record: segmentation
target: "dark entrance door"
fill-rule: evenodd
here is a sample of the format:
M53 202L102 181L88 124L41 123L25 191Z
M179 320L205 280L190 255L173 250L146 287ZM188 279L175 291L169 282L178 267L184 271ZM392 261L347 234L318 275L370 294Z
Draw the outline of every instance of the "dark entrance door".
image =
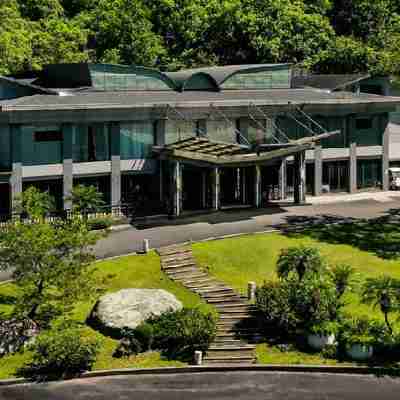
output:
M2 220L2 217L6 218L9 215L10 211L10 187L8 183L4 183L0 184L0 220Z
M247 168L222 168L220 175L220 197L222 206L226 206L245 205L250 204L251 198L249 191L251 187L250 173Z
M334 192L347 191L349 186L349 167L348 162L344 161L336 161L332 162L323 162L323 191Z
M182 202L183 210L199 210L203 208L203 204L205 201L204 195L204 191L206 186L206 182L203 182L206 178L204 169L194 167L185 165L182 170Z

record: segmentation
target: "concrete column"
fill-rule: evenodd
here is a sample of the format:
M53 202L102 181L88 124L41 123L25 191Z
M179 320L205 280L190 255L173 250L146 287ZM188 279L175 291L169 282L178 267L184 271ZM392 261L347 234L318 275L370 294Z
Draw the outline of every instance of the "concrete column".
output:
M218 211L220 206L220 172L218 167L214 167L212 171L212 208L214 211Z
M241 177L242 183L241 192L242 198L241 200L243 205L245 205L247 200L246 193L246 173L245 167L242 167L240 170Z
M320 196L322 192L322 145L321 147L320 145L315 147L314 152L314 180L313 195L316 196Z
M259 165L255 165L254 184L254 206L257 208L261 207L261 199L262 195L261 190L261 168Z
M305 203L306 197L306 168L305 155L305 151L301 151L303 152L297 153L294 157L294 202L297 204L301 204Z
M21 127L17 125L13 125L11 128L12 154L12 172L10 180L11 196L11 209L14 210L18 205L18 200L22 193L22 134Z
M172 188L173 206L173 210L172 212L174 217L178 217L181 213L182 209L182 186L181 169L181 165L179 161L174 161L172 167L173 167L172 180Z
M111 204L114 210L118 213L118 208L121 203L121 170L120 147L120 127L119 123L112 123L110 126L111 148Z
M382 190L387 191L389 190L389 171L388 173L389 165L389 156L390 136L389 138L390 133L389 124L387 124L383 135L382 142Z
M282 200L286 199L286 195L287 177L287 163L286 159L282 159L279 169L278 185L279 187L279 199Z
M71 196L73 187L73 138L74 126L71 124L66 124L62 126L63 140L63 198L64 210L71 210L72 206Z
M357 145L355 142L351 142L349 148L350 148L349 169L349 192L352 193L356 193L357 191Z
M155 143L157 146L161 146L165 145L165 141L166 123L166 119L160 119L162 120L157 120L155 123Z

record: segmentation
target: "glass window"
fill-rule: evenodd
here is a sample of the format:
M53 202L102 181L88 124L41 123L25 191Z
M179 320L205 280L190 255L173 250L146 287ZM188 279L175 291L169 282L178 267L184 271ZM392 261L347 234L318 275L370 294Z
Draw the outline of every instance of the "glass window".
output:
M73 135L73 158L74 162L104 161L109 160L110 158L109 143L109 128L107 124L103 123L93 124L89 125L85 124L81 124L75 127Z
M99 65L90 65L90 71L93 87L99 90L119 91L124 90L172 90L167 83L163 81L156 71L146 70L139 70L125 66L109 65Z
M166 124L166 132L165 136L166 136L165 140L167 144L173 143L178 141L198 136L198 125L196 121L174 120L168 120Z
M356 120L356 129L359 130L364 130L371 129L372 127L372 119L370 118L359 118L357 119Z
M120 126L120 139L121 159L141 159L150 157L154 143L154 124L149 121L137 121L139 122L122 123Z
M382 163L380 159L371 159L367 160L357 160L357 185L359 189L373 187L380 187L382 183Z
M58 126L21 126L22 136L22 157L23 165L40 165L62 163L62 141L57 133L62 129ZM35 136L36 132L41 132L41 135L55 135L54 140L42 141L36 141Z
M0 126L0 171L7 171L11 170L11 151L10 130L9 126L3 125L4 126Z
M260 89L283 88L290 88L290 71L289 67L284 69L276 70L271 69L266 71L248 72L240 72L227 79L221 86L224 89Z
M207 134L208 138L212 141L217 141L231 143L236 143L236 135L233 127L228 121L209 120L207 123Z

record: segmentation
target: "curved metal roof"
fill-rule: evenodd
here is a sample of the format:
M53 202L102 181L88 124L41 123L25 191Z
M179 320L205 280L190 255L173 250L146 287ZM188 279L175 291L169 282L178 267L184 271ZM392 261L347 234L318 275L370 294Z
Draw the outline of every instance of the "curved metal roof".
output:
M207 67L183 70L176 72L166 72L165 74L175 81L180 90L185 90L185 87L190 80L194 79L196 75L201 74L206 75L210 81L215 83L217 89L221 91L221 85L226 81L235 75L241 73L254 73L277 69L287 68L290 64L250 64L248 65L235 65L225 66Z

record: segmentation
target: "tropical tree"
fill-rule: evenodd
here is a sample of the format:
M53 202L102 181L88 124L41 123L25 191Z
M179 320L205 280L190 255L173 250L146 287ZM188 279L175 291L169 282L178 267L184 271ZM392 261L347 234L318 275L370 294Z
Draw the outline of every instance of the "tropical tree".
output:
M331 272L331 276L334 284L335 285L338 298L341 298L351 282L354 273L354 269L349 265L345 264L341 264L334 267Z
M40 191L36 187L32 186L23 192L21 196L16 199L16 204L15 211L20 214L24 213L28 215L31 219L38 220L43 219L47 214L55 209L55 201L53 197L49 193Z
M98 237L89 231L86 224L79 218L74 218L69 220L58 220L54 222L50 222L40 219L27 223L17 221L10 224L2 230L0 237L0 270L12 270L12 277L19 290L20 294L15 305L15 313L18 318L27 318L34 321L38 324L45 324L58 315L68 312L76 301L81 300L96 294L97 284L93 277L94 270L91 264L94 258L89 250L89 246L94 245Z
M98 191L96 187L92 185L88 186L82 185L81 184L74 187L71 194L70 198L69 198L72 202L73 211L79 213L86 215L88 211L96 211L106 203L103 200L103 194Z
M291 275L296 274L299 281L302 281L306 274L311 273L317 273L325 270L325 262L317 248L301 246L299 247L290 247L281 251L277 264L277 273L280 278L286 278Z
M389 320L389 313L399 311L400 289L400 281L388 276L382 276L375 278L368 278L363 285L361 298L363 303L372 305L375 307L379 307L384 316L385 322L391 334L393 333L393 330Z

